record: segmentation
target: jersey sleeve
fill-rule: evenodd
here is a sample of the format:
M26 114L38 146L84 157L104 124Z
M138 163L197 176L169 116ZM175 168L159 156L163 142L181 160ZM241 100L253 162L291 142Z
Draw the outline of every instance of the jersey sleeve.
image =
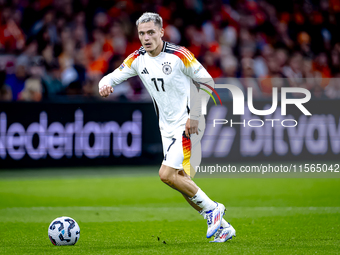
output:
M194 80L205 79L213 79L210 75L197 59L195 57L193 53L192 53L184 47L182 47L175 53L181 60L181 68L183 73L190 77Z
M99 83L99 88L100 88L105 85L109 85L113 87L121 83L129 78L137 75L137 73L135 69L136 61L134 61L139 55L139 51L135 51L135 52L129 55L124 61L121 65L112 72L102 78Z
M211 76L198 60L195 57L190 51L183 47L182 47L181 51L182 53L180 57L181 61L181 69L184 74L188 76L194 81L191 85L190 90L190 102L191 107L190 112L190 119L199 119L201 115L202 101L207 103L210 97L209 92L211 95L212 91L210 88L214 88L215 84Z

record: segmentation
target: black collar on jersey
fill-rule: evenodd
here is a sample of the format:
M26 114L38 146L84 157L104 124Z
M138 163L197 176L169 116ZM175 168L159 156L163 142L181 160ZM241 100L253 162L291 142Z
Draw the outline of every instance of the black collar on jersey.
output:
M161 52L164 52L166 48L167 44L167 42L165 41L163 41L163 47Z

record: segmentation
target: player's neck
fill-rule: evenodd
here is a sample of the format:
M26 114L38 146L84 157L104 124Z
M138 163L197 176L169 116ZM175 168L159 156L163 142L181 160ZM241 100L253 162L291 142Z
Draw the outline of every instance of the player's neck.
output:
M154 57L158 56L161 52L164 44L164 43L163 39L160 44L155 48L155 50L148 52L147 52L149 56Z

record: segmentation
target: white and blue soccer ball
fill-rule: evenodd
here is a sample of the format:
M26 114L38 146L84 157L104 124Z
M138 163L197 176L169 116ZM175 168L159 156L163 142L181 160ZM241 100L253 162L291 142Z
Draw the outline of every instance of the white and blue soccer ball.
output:
M80 230L79 226L75 220L69 217L64 216L56 218L52 221L48 228L48 234L49 238L53 245L59 245L57 246L66 245L73 245L79 240L80 234Z

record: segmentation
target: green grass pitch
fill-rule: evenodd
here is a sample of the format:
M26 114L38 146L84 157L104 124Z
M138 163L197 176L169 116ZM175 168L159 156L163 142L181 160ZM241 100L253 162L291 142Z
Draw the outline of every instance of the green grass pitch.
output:
M228 209L225 217L236 229L237 237L225 243L210 243L206 236L206 223L200 215L188 206L180 194L160 182L157 173L158 167L151 167L79 169L65 169L0 172L0 254L336 254L340 252L340 178L311 179L289 178L195 178L196 183L214 200L224 203ZM75 246L53 246L48 239L47 230L51 221L58 216L69 216L77 221L81 230L80 239Z

